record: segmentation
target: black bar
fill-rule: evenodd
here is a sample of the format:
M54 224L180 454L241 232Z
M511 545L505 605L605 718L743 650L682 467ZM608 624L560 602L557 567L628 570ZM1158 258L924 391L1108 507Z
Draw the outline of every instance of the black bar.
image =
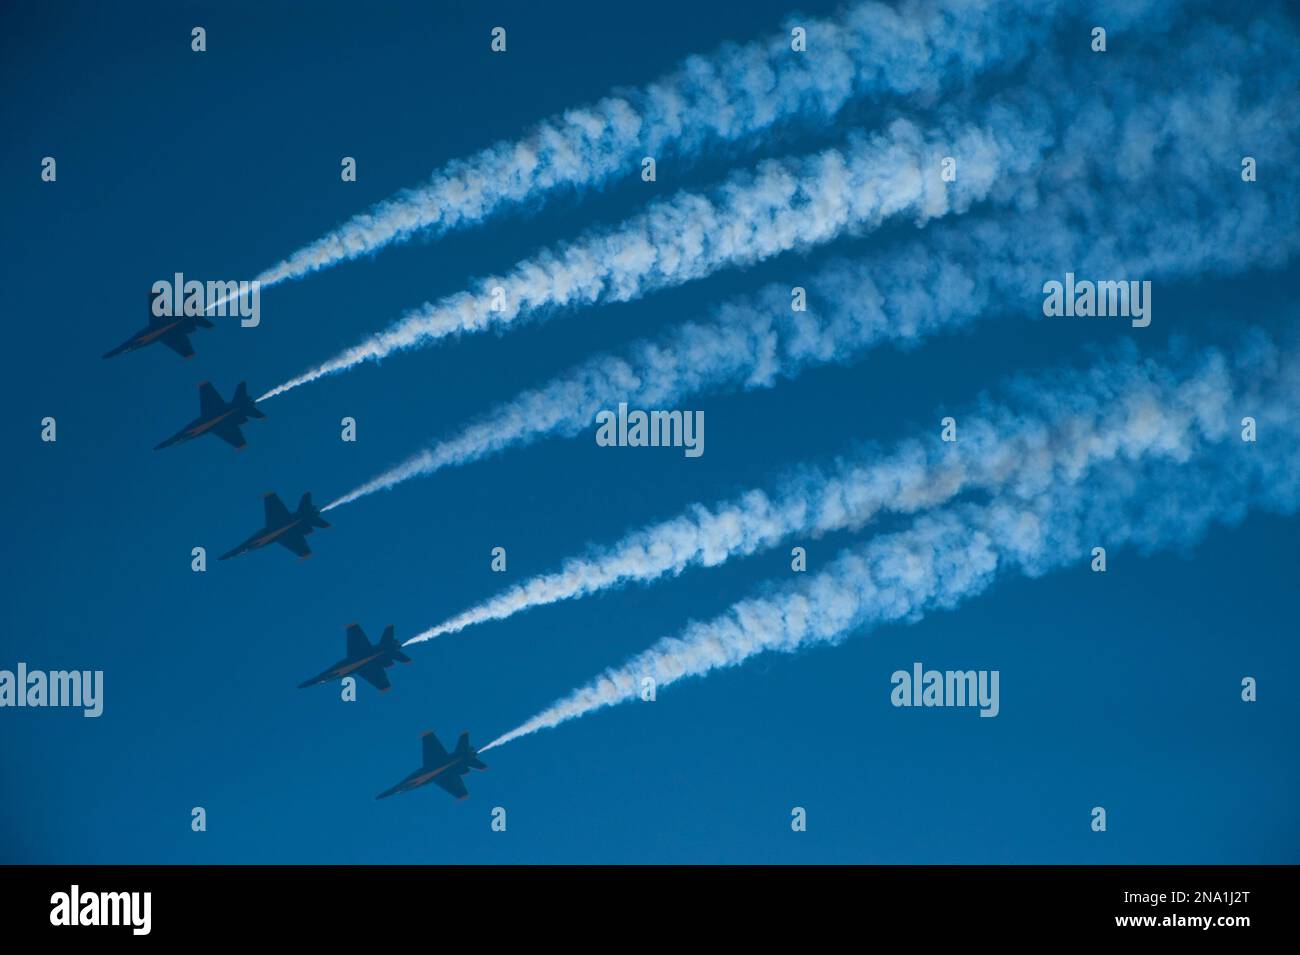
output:
M163 867L0 867L0 924L9 932L66 934L74 925L52 925L52 918L70 921L73 885L86 917L101 907L100 893L149 893L148 938L198 942L275 937L327 942L407 938L448 921L451 933L494 945L489 936L535 916L565 934L601 925L626 938L662 932L666 916L677 927L699 922L715 930L725 925L744 936L813 921L819 935L836 925L853 932L902 932L926 938L968 934L971 939L1027 938L1062 939L1111 933L1186 940L1195 935L1227 938L1257 929L1275 933L1286 928L1297 867L1083 866L717 867L363 867ZM113 896L103 908L109 918L117 906L119 926L75 926L83 940L133 935L144 926L143 896L128 909L123 896Z

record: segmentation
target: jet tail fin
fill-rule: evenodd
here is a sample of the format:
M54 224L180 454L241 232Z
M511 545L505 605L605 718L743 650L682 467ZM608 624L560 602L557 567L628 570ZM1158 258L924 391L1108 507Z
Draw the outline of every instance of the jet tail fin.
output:
M302 497L299 504L297 512L299 516L312 516L311 523L313 527L322 528L329 528L331 525L324 519L320 516L319 509L312 503L311 492L306 492Z
M256 404L249 395L246 382L240 382L232 400L232 404L243 407L244 411L250 418L261 419L265 419L266 415L256 407Z
M469 751L469 736L468 732L463 732L459 737L455 750L455 755L460 756L467 756Z
M380 646L387 650L390 657L397 662L407 663L411 662L409 657L401 651L400 646L395 637L394 626L390 624L384 630L380 640Z
M459 737L454 753L456 757L464 759L469 767L477 769L487 769L488 767L477 758L476 751L472 750L470 746L468 732L463 732Z

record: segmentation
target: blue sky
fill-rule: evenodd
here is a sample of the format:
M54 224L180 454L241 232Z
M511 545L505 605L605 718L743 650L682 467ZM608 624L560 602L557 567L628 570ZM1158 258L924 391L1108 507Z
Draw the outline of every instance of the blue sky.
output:
M178 270L197 277L247 278L344 220L453 160L620 86L651 81L687 55L777 30L789 8L761 1L737 11L667 0L651 13L517 3L383 6L255 4L8 4L1 15L3 250L10 322L3 396L5 610L0 667L103 669L106 712L0 710L0 861L65 863L700 862L1236 863L1300 861L1294 601L1298 519L1258 514L1179 553L1113 555L1106 576L1072 568L1033 581L1011 578L955 610L792 655L771 654L500 747L459 804L432 787L378 803L372 797L416 767L422 730L488 742L607 667L789 573L788 548L536 611L413 647L389 694L342 704L334 688L293 688L340 656L348 622L406 637L596 542L769 480L789 464L917 433L1008 375L1082 361L1083 350L1134 337L1155 353L1176 333L1230 344L1244 322L1280 331L1297 274L1292 268L1162 282L1154 324L1039 322L1017 301L965 332L807 372L775 389L692 398L707 418L707 453L597 448L591 435L547 441L375 495L333 512L307 563L277 549L190 572L191 547L222 553L260 526L262 493L331 499L475 415L593 354L664 329L771 281L794 283L830 256L872 253L918 234L908 223L647 296L386 359L275 399L239 454L213 439L150 451L196 414L196 383L208 378L226 395L243 379L256 394L426 302L592 224L616 223L654 197L709 183L761 156L806 152L909 106L894 100L856 103L828 127L781 130L753 149L723 149L691 164L661 164L655 185L629 176L581 198L567 194L432 242L415 241L265 292L260 328L199 332L189 363L156 347L103 362L100 355L142 325L145 288ZM888 675L918 660L939 667L1001 670L1002 714L892 708ZM812 568L875 529L808 542ZM488 29L507 26L509 53L489 53ZM509 573L490 573L489 550L507 547ZM358 158L358 182L339 182L340 157ZM1239 701L1244 675L1259 678L1259 703ZM209 52L190 52L189 29L207 27ZM1105 805L1109 831L1090 832L1088 811ZM58 418L58 443L38 441L44 416ZM342 416L357 418L359 441L339 441ZM38 179L45 155L58 158L58 183ZM807 808L808 832L790 831L791 807ZM208 832L190 831L192 806L208 810ZM508 811L506 833L488 827L496 806ZM993 94L1015 74L983 78Z

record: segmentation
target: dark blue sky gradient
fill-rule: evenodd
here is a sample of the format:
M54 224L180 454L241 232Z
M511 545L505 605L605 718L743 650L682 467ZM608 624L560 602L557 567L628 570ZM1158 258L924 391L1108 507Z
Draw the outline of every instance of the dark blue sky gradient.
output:
M0 862L98 863L371 862L1300 862L1296 622L1297 520L1260 516L1215 532L1188 553L1112 554L1106 576L1079 567L1034 581L1009 579L956 610L791 656L774 654L494 749L461 804L432 787L378 803L372 797L417 766L421 730L486 743L605 668L789 572L788 546L718 568L539 610L411 648L412 665L392 671L394 691L343 704L335 687L293 688L340 656L348 622L406 637L596 541L769 480L789 464L927 429L1009 373L1085 362L1084 347L1133 336L1154 352L1176 331L1229 345L1245 323L1281 328L1295 287L1296 270L1156 285L1154 324L1032 321L1033 303L906 353L882 348L852 366L817 369L771 391L692 399L707 414L706 453L597 449L591 436L542 442L339 508L303 563L277 547L191 573L190 547L221 554L261 525L261 494L274 489L290 504L309 489L322 504L474 415L594 353L643 336L769 281L797 282L828 255L880 248L915 231L910 224L653 295L389 359L270 401L241 454L210 438L155 453L150 448L195 416L201 379L227 394L245 378L256 395L402 313L592 224L617 221L653 196L708 182L757 156L801 152L871 122L884 103L855 106L834 129L786 131L755 150L660 166L656 185L629 175L596 195L567 195L434 242L413 242L264 293L261 328L199 332L189 363L158 347L102 362L100 355L143 325L145 289L178 270L197 278L248 278L371 203L421 181L438 166L620 85L650 81L688 54L779 28L785 3L709 4L664 0L651 9L600 4L5 4L0 14L2 254L7 319L2 407L4 606L0 667L104 669L105 713L0 709ZM918 659L933 667L1001 670L1001 716L891 707L889 675ZM813 569L872 529L806 542ZM510 52L492 56L487 31L507 26ZM508 547L509 574L489 573L489 549ZM1259 678L1260 702L1239 702L1242 676ZM207 27L209 52L189 52L191 26ZM58 444L38 441L43 416L58 418ZM359 182L339 182L343 155L358 158ZM359 420L358 443L338 440L343 415ZM1108 808L1109 832L1088 830L1094 805ZM58 158L58 183L38 179L44 155ZM207 808L208 832L190 832L192 806ZM794 805L808 809L808 832L790 832ZM494 806L507 808L508 832L488 828Z

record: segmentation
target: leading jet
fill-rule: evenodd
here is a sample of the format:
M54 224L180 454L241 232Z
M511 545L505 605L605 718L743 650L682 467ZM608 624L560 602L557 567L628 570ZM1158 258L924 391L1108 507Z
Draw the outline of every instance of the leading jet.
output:
M180 431L154 448L159 450L204 434L216 435L240 451L247 445L239 426L251 419L263 419L267 416L258 409L248 393L246 383L240 382L229 404L223 400L213 385L208 382L199 384L200 415Z
M461 777L467 774L470 769L485 770L489 768L477 758L477 751L470 746L468 733L461 733L454 753L448 754L431 730L422 734L422 766L393 787L377 795L376 800L420 787L432 782L460 800L467 799L469 794Z
M192 358L195 353L188 336L200 328L210 329L215 327L214 323L201 315L157 316L154 310L155 296L150 293L149 324L133 335L125 342L101 356L106 359L128 351L136 350L158 341L185 358Z
M377 645L372 646L359 624L353 623L346 630L346 656L318 675L300 684L299 689L343 678L355 673L377 688L382 693L392 688L385 670L392 667L395 662L408 663L412 660L402 652L394 634L394 628L392 624L385 628Z
M305 560L312 554L305 538L316 528L328 528L332 526L320 516L320 509L312 504L310 492L304 494L296 512L291 513L274 492L264 495L265 513L265 527L234 549L220 556L221 561L265 546L274 542L282 545Z

